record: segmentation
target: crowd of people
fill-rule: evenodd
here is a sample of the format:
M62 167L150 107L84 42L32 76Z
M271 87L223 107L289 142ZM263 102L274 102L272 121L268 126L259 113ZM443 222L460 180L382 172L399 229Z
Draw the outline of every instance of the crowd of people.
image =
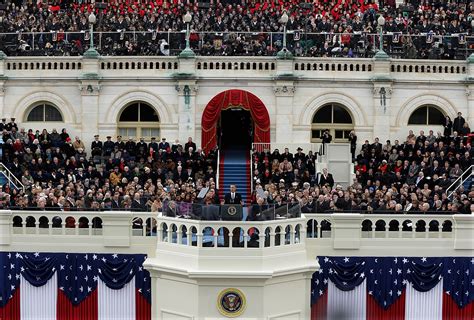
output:
M206 154L198 148L191 138L183 145L177 140L171 144L164 138L158 143L154 136L148 144L142 137L136 142L132 137L125 142L120 135L113 141L111 136L106 137L106 141L101 141L99 135L95 136L90 146L90 154L86 154L86 146L79 137L70 137L66 129L62 129L60 134L55 128L51 132L19 128L13 118L10 123L3 119L0 128L2 132L2 162L22 184L25 188L15 188L8 183L0 187L0 207L20 209L33 208L37 210L102 210L163 211L163 202L174 200L178 203L192 203L196 201L200 190L204 187L209 187L212 191L205 195L214 201L215 177L217 157L216 152L212 151Z
M191 137L182 145L178 139L170 143L163 137L157 140L154 136L150 141L106 137L105 142L96 134L88 149L80 137L70 137L66 129L47 131L19 128L14 118L1 120L0 127L2 134L2 162L25 188L15 188L7 182L0 187L0 208L47 210L121 210L167 212L191 211L193 203L222 205L216 183L217 149L207 153L198 148ZM299 205L302 212L325 212L348 211L377 212L436 212L469 213L474 211L474 190L471 185L461 186L448 198L447 188L472 165L474 156L469 134L471 130L460 112L454 121L446 117L444 131L435 133L431 129L427 135L422 131L417 135L410 130L406 139L381 143L377 137L373 143L357 144L357 135L352 131L349 137L354 164L354 182L346 188L336 184L331 173L325 167L320 173L315 166L319 152L315 153L298 148L293 155L287 147L283 152L267 150L253 153L252 159L255 190L251 198L251 204L263 208ZM330 143L332 137L328 134L323 143Z
M106 1L102 8L91 1L75 0L33 1L7 0L0 8L0 47L7 55L81 55L89 46L89 16L93 11L98 17L94 27L97 32L95 44L102 55L171 55L179 53L185 46L185 24L182 18L186 12L192 13L190 43L196 53L202 55L246 55L273 56L283 47L283 25L280 18L285 10L290 18L286 24L288 32L288 48L295 56L324 56L371 57L378 47L377 19L380 14L386 19L384 48L387 52L403 58L465 59L474 45L471 35L474 4L466 1L431 1L409 0L397 7L394 0L358 0L344 1L338 0L301 2L294 0L227 0L207 2L195 1L140 1L120 0Z
M405 140L386 141L383 145L377 137L372 144L367 140L361 145L357 145L357 135L353 131L349 137L353 153L355 177L351 185L346 188L336 184L331 173L325 168L320 172L315 171L315 155L310 151L306 155L300 147L294 155L286 148L282 154L278 149L273 151L253 152L253 173L255 185L262 191L254 193L253 198L255 204L260 197L263 203L279 206L286 203L300 203L303 212L324 212L353 211L388 213L423 212L456 213L471 214L474 210L474 187L469 179L465 186L461 186L448 198L447 190L474 162L474 150L468 135L471 130L460 112L453 122L447 116L443 132L434 133L431 129L428 134L421 130L417 136L411 129ZM356 149L361 151L355 154Z

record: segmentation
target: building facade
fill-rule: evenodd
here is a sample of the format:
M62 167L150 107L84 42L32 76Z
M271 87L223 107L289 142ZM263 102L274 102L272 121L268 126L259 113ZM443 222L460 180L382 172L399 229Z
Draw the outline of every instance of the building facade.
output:
M52 60L46 57L3 57L0 61L0 115L9 118L14 116L24 129L67 129L71 135L90 141L94 134L99 134L103 140L107 135L149 139L153 136L184 141L190 136L200 145L202 134L202 116L210 101L220 93L234 88L253 94L264 104L270 119L270 139L272 143L285 144L318 142L322 129L330 129L335 141L347 142L346 138L350 130L355 130L361 143L366 139L372 141L376 136L383 142L387 139L404 139L410 129L416 133L421 130L443 131L442 120L445 115L454 118L460 111L472 129L474 122L474 65L471 61L443 61L301 58L281 61L271 57L201 57L186 59L171 57L100 57L95 59L80 57L62 57Z

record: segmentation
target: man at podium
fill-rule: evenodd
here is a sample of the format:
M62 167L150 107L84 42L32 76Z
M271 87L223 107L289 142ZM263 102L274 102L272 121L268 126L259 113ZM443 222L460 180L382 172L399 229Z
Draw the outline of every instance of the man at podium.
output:
M224 195L224 203L227 204L238 204L243 205L242 197L241 194L236 192L237 190L236 186L234 185L230 185L230 192Z
M230 192L224 195L224 204L221 209L222 210L221 215L222 220L233 221L238 220L236 219L242 220L242 207L243 203L241 194L237 193L237 189L235 185L230 185ZM240 247L240 228L235 228L232 232L233 235L232 244L233 247ZM228 234L224 234L224 246L229 246L229 238Z

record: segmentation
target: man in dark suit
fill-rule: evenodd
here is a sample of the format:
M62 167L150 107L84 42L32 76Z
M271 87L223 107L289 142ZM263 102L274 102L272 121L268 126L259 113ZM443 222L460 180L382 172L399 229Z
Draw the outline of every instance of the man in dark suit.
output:
M169 149L170 147L169 143L166 140L166 138L162 138L162 142L159 143L158 148L158 149L165 150L165 151Z
M453 131L457 131L458 133L459 134L465 122L465 120L462 116L462 113L460 112L458 112L458 116L454 119L453 124Z
M239 204L243 205L243 203L241 194L236 192L236 186L234 185L230 185L230 193L227 193L224 198L224 203L227 204Z
M321 186L323 186L327 184L332 188L334 184L334 180L332 174L329 174L327 168L324 168L322 173L320 173L318 181L318 185Z
M92 156L101 156L102 154L103 143L99 139L99 135L95 135L94 137L94 141L91 143L91 147L92 153L91 151Z

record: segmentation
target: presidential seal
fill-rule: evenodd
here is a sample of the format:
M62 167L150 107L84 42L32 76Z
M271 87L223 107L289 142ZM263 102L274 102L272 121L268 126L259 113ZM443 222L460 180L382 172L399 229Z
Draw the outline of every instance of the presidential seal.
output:
M237 317L241 315L244 311L246 306L246 302L244 294L239 290L235 288L228 288L221 291L218 297L217 305L219 312L223 315L227 317Z
M227 211L230 216L234 216L235 215L237 211L236 207L232 206L229 206L227 210Z

